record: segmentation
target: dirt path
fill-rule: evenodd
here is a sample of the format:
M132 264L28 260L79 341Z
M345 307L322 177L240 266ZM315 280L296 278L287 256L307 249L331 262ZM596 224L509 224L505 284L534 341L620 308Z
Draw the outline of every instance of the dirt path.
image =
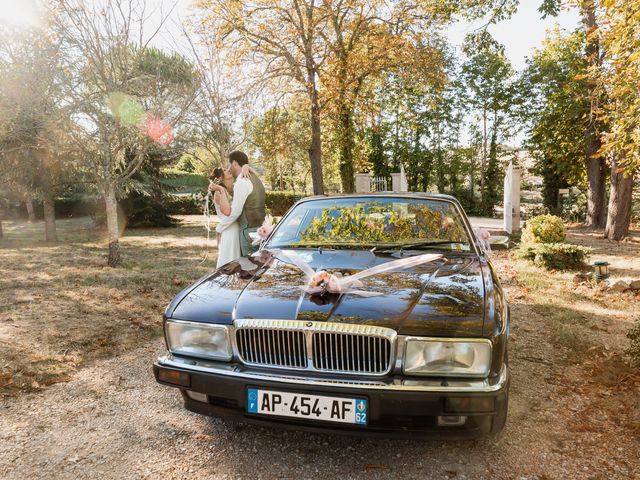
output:
M628 479L640 470L640 441L605 411L589 411L592 392L582 387L582 365L571 365L571 355L552 342L541 311L504 262L499 262L511 299L513 320L510 359L513 374L509 418L505 431L499 436L464 442L385 440L288 432L225 423L186 412L176 391L155 385L150 363L164 349L160 338L122 356L98 362L81 370L70 383L54 385L44 391L4 400L0 408L0 476L7 479L44 478L307 478L311 477L494 478L591 478ZM597 419L596 428L581 428L577 422L586 413Z

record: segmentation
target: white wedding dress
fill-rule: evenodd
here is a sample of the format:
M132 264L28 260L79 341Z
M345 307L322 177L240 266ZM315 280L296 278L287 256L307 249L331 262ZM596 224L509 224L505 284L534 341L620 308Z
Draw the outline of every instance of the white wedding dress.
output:
M240 238L240 228L237 221L229 225L220 235L218 247L218 255L216 268L218 268L241 257ZM222 220L229 217L222 213L218 204L214 202L216 213L219 219ZM230 205L231 203L231 196L225 191Z

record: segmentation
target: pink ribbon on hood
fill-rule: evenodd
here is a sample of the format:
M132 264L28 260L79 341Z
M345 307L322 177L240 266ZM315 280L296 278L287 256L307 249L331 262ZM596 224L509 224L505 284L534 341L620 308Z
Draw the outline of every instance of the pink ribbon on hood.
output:
M363 270L353 275L344 276L340 273L331 274L324 270L316 271L295 252L291 251L285 253L281 251L277 255L283 260L288 261L298 267L307 277L307 285L299 287L305 292L311 294L325 293L350 294L366 297L384 295L378 292L371 292L354 289L364 286L360 280L377 274L395 271L400 271L415 266L431 262L441 258L441 254L426 254L404 258L392 261Z

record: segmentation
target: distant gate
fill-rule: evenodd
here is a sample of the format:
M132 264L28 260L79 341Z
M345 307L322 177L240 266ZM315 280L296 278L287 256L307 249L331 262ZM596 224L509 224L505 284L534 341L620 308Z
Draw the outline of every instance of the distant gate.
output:
M389 185L389 179L385 177L371 177L370 182L370 191L377 192L382 192L390 190Z

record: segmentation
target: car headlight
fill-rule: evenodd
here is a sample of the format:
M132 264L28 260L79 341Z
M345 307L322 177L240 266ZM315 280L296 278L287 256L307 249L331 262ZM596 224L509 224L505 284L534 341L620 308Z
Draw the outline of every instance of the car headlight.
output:
M172 353L209 359L229 361L232 357L231 345L229 339L229 331L227 326L223 325L171 320L167 320L165 324L165 335L168 347Z
M411 338L406 340L404 361L403 366L404 373L412 375L470 377L486 377L490 371L492 346L490 341L485 339L467 339L463 340L453 339L439 339L431 338L427 339Z

